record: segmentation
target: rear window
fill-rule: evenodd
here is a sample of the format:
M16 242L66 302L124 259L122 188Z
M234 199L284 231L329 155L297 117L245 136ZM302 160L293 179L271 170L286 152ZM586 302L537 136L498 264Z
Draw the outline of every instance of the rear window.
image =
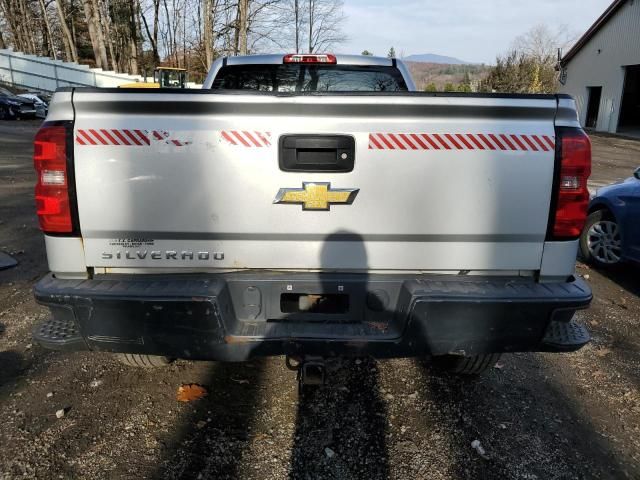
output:
M212 90L247 90L265 92L359 92L408 91L407 86L398 69L392 66L316 65L292 64L280 65L242 65L226 66L220 69L212 85Z

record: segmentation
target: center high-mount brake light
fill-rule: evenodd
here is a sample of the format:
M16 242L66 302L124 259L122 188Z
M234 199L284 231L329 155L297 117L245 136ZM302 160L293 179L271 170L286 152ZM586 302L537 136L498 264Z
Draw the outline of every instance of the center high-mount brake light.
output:
M37 176L35 191L36 208L41 228L45 233L72 233L73 225L70 205L66 148L66 130L64 126L43 126L36 135L34 145L34 164Z
M337 62L336 57L331 54L286 54L283 59L283 63L293 63L316 64L336 64Z
M565 240L578 238L585 223L590 197L587 185L587 181L591 172L591 142L587 135L580 128L557 127L556 132L556 155L559 155L559 175L557 186L555 209L553 213L553 226L552 235L554 240Z

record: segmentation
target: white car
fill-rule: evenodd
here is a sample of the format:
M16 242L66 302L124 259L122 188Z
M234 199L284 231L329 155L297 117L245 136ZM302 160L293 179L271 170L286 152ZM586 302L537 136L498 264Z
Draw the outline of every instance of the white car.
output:
M48 111L48 103L44 99L37 95L32 93L25 93L23 94L18 94L17 96L30 100L34 101L34 105L36 110L36 117L41 118L46 118Z

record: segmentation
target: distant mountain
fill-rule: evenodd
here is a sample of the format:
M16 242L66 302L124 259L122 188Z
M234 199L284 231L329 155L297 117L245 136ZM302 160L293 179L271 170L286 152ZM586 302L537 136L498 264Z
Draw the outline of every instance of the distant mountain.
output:
M449 64L461 65L462 64L469 64L472 62L467 62L453 57L445 56L429 53L425 54L419 54L411 55L402 58L403 61L418 62L426 63Z

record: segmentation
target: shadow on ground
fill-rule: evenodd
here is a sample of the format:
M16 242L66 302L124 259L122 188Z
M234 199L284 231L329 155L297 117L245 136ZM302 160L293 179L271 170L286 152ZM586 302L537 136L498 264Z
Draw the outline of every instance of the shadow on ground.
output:
M423 374L424 385L419 389L422 400L433 407L436 417L429 420L445 426L450 453L450 478L475 478L492 479L515 478L559 479L572 478L635 478L623 467L612 446L593 425L579 398L566 392L564 385L560 385L539 355L521 354L517 360L519 366L507 373L496 369L479 377L455 377L439 371L426 363L418 362ZM477 439L486 451L486 459L470 446ZM507 358L506 363L517 363Z
M264 364L260 359L247 364L217 363L209 363L204 385L215 385L206 398L185 406L183 416L176 429L170 431L169 436L164 442L165 446L162 457L166 459L161 464L153 477L158 479L175 478L234 479L240 476L239 469L243 461L243 454L249 444L256 413L260 407L259 403Z
M640 297L640 266L629 263L613 269L600 269L596 271L624 289L631 294Z
M389 462L386 444L387 434L386 430L387 416L386 405L380 395L377 368L374 360L334 360L328 363L328 384L316 391L311 390L300 396L297 413L289 480L324 478L358 478L381 479L389 478Z

